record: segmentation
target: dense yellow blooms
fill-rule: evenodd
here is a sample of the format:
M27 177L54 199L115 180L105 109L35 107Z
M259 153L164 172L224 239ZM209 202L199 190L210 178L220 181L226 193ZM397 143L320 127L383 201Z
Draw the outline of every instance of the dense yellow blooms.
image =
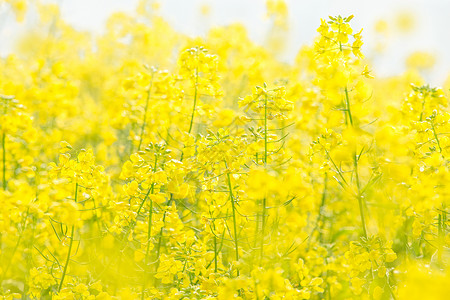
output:
M194 39L175 32L159 15L155 1L141 1L135 14L116 13L109 18L105 34L95 37L70 27L60 16L57 5L36 4L41 26L24 37L15 53L0 59L0 298L10 299L445 299L449 294L450 236L449 232L450 132L449 85L442 88L428 86L416 71L432 66L430 57L420 53L408 59L409 72L392 78L376 78L363 54L362 30L351 28L352 17L335 16L321 22L316 40L299 50L294 64L279 63L272 50L251 43L242 24L212 29L204 39ZM268 15L274 18L276 26L285 26L288 12L285 1L267 1ZM26 11L26 1L6 1L20 21ZM377 31L386 32L386 24L378 23ZM406 29L411 22L403 20L399 26Z

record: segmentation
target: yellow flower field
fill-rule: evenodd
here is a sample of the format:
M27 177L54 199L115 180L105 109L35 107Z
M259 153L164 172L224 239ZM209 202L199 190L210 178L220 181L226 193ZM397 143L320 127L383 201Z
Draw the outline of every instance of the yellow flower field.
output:
M2 0L21 22L29 8L36 11L40 26L26 33L12 53L0 59L0 299L406 299L447 299L450 294L450 202L450 79L441 88L426 84L419 71L435 63L433 56L419 52L408 58L408 72L387 78L374 76L370 60L364 58L364 31L353 26L352 16L323 17L315 39L300 49L294 63L279 62L275 54L278 41L274 37L272 49L251 42L244 27L238 24L211 29L205 38L192 38L176 31L154 12L155 5L142 0L135 14L116 13L108 19L105 34L96 37L72 27L60 16L58 6L20 0ZM283 0L266 1L275 34L287 29L283 18L289 9Z

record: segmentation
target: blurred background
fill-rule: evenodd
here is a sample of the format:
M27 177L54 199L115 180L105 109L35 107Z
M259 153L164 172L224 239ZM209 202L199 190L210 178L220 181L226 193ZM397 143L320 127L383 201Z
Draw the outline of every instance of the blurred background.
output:
M237 22L244 24L251 39L264 46L274 35L281 40L277 54L279 59L288 62L293 61L301 45L312 44L321 18L326 18L330 15L356 15L351 25L356 31L363 27L364 53L373 63L373 68L375 76L388 76L401 73L409 66L414 66L420 69L423 77L433 85L441 85L448 77L450 69L450 0L380 0L374 1L352 0L285 0L288 8L287 16L281 20L272 14L270 10L279 10L284 8L270 6L271 1L261 0L159 0L154 2L155 13L160 15L179 32L192 36L204 36L210 28ZM96 35L102 34L107 18L113 13L119 11L133 13L140 0L49 0L44 2L59 4L63 18L77 29L89 31ZM23 22L19 22L4 1L0 1L0 55L4 56L11 52L19 36L37 24L36 13L31 9L27 9ZM11 2L19 3L23 0L16 0Z

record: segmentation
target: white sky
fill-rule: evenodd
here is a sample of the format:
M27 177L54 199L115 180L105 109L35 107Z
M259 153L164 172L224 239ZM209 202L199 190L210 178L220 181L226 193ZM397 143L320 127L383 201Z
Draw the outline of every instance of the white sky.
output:
M290 27L288 47L283 59L291 61L302 44L312 44L313 38L317 35L316 30L320 23L320 18L325 18L330 15L355 15L352 25L354 29L364 28L363 37L365 44L363 51L370 58L374 54L371 50L377 41L381 41L380 36L375 36L373 29L375 22L380 19L386 20L390 28L390 34L385 41L387 46L383 54L373 58L376 75L388 75L400 73L404 70L404 62L406 57L415 50L427 51L436 55L437 64L426 76L427 80L436 86L443 83L450 71L450 0L309 0L287 0L289 8L289 23ZM211 27L229 24L235 22L241 22L247 27L250 38L259 43L263 43L265 35L271 23L265 16L265 0L160 0L161 7L160 14L174 27L179 31L191 35L204 35ZM105 20L113 11L133 11L138 0L47 0L60 3L63 17L77 28L99 33L103 31ZM0 54L4 55L10 51L17 35L33 24L32 18L24 24L15 24L12 16L7 13L4 8L0 7ZM408 34L402 34L395 30L395 16L401 12L410 12L416 16L415 30ZM207 17L200 14L200 7L206 4L210 6L210 13Z

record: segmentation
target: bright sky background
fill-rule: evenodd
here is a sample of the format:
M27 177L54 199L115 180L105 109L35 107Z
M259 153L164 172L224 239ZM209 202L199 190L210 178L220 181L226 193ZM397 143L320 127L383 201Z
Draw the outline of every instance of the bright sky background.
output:
M450 72L450 0L287 0L289 8L289 41L287 50L282 59L288 61L292 61L301 45L312 43L313 38L317 35L316 30L320 23L320 18L325 18L329 15L355 15L352 25L354 29L364 28L363 37L365 44L363 51L367 56L373 58L375 74L381 76L401 73L405 69L404 62L407 56L416 50L432 52L436 57L438 64L425 77L433 85L441 85ZM241 22L247 27L250 37L258 43L263 43L271 21L265 17L265 0L160 0L160 14L179 31L193 36L204 35L211 27L229 24L235 22ZM49 0L47 1L60 3L63 17L77 28L91 31L97 34L102 32L107 16L116 11L134 11L138 0ZM11 50L15 37L33 24L32 18L25 24L15 24L13 17L0 8L0 54L5 55ZM416 17L415 30L408 33L401 33L396 26L396 16L400 13L410 13ZM388 24L389 34L385 37L374 33L374 23L383 18ZM374 54L373 49L378 42L384 42L387 46L382 54ZM205 16L200 13L200 8L207 4L210 8L210 14Z

